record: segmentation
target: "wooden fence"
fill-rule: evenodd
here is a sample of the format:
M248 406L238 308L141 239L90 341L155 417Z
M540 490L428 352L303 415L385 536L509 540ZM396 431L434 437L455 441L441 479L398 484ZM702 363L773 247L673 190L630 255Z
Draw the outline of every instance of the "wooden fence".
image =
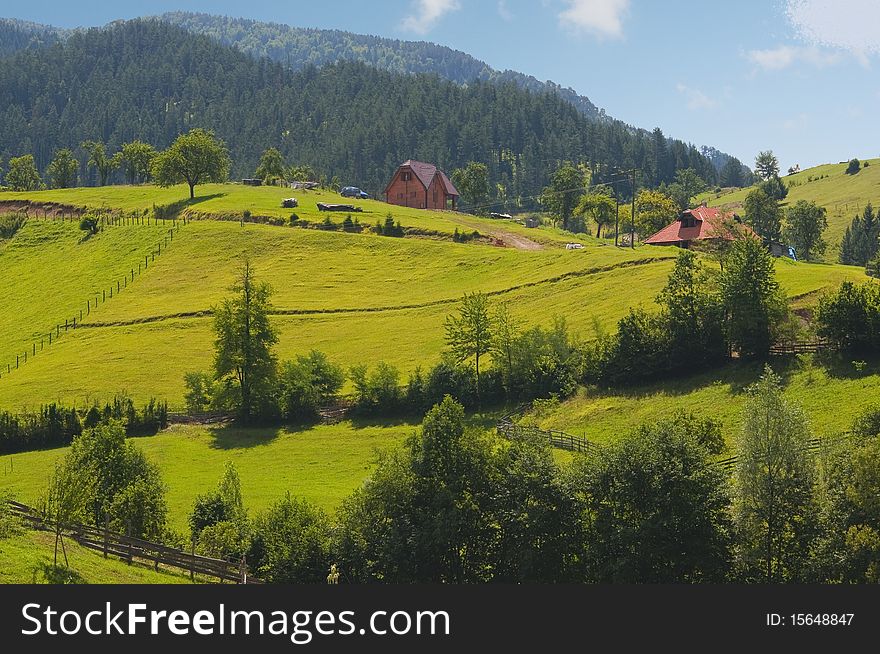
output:
M849 439L853 436L849 433L845 433L836 436L816 437L809 440L807 445L804 449L810 453L814 453L820 450L823 446L836 441ZM716 462L713 464L719 466L732 473L739 461L739 455L734 455Z
M776 344L771 347L769 353L772 356L776 356L791 355L809 353L816 353L829 348L828 341L817 340L815 341L800 341Z
M131 564L136 560L151 564L157 572L161 565L189 572L191 580L197 575L235 583L256 584L261 582L248 574L246 563L244 559L237 563L203 556L157 543L123 535L112 531L80 524L68 524L63 526L63 533L82 546L102 553L104 557L115 556ZM54 526L45 521L36 510L26 505L13 501L9 501L12 512L25 522L28 527L43 531L54 532Z
M497 432L502 436L509 439L527 437L538 437L548 440L552 447L576 452L595 453L599 451L600 447L589 441L585 437L573 435L559 430L543 430L537 427L520 425L516 423L509 417L504 417L496 426Z

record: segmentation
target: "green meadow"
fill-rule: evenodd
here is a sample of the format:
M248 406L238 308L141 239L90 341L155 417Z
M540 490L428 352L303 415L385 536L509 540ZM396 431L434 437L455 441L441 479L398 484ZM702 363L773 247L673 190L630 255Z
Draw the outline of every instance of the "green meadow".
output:
M240 476L245 504L251 512L263 509L289 492L313 502L330 513L371 474L381 452L399 444L418 427L408 423L366 423L346 421L335 425L321 425L299 429L174 426L156 436L132 440L160 467L166 487L171 527L183 533L187 528L187 519L196 496L216 487L227 462L234 463ZM34 503L43 491L56 461L66 452L65 448L0 456L0 487L11 491L20 502Z
M452 242L451 238L390 238L229 220L243 211L281 218L280 198L299 194L302 219L321 221L310 202L341 199L326 193L298 194L287 189L210 185L198 188L199 201L180 205L193 218L175 232L174 241L122 290L89 310L80 324L10 373L0 369L0 408L15 411L54 401L81 405L125 392L139 402L155 397L182 408L185 372L210 369L213 353L212 308L225 297L245 256L273 289L273 322L279 334L277 353L282 360L318 348L344 367L388 361L404 374L435 364L444 349L444 321L465 292L484 291L496 302L506 301L525 325L549 324L556 316L565 318L575 336L585 340L610 330L633 305L651 308L673 265L675 248L621 248L584 236L582 250L564 249L573 237L551 228L527 229L508 221L495 221L449 212L422 212L366 201L360 220L370 224L390 210L402 224L450 234L457 228L524 236L539 249ZM178 426L136 442L162 470L173 528L183 532L195 497L215 486L228 460L237 465L248 510L259 511L289 491L331 511L369 476L381 451L398 445L416 428L415 424L344 422L294 430L222 427ZM1 354L5 362L123 277L164 238L167 226L114 225L85 240L77 222L33 218L11 239L0 245ZM743 389L759 372L748 367L730 366L717 372L611 395L588 388L540 420L542 425L585 435L600 442L681 408L722 418L729 443L736 436ZM880 376L874 371L804 371L792 366L786 377L790 394L804 402L819 432L843 429L862 406L878 395ZM143 186L4 194L1 198L133 211L176 202L186 191ZM820 293L847 279L866 280L862 269L831 264L808 264L778 260L777 275L795 306L811 306ZM0 457L0 485L27 503L37 499L62 448ZM35 545L31 559L15 553L23 562L11 579L23 579L44 553ZM6 547L28 548L14 539ZM88 568L76 567L88 581Z
M664 380L630 389L611 392L595 388L581 388L576 396L562 403L556 408L538 416L526 416L528 420L546 429L556 429L583 436L597 443L607 443L643 424L651 424L680 412L686 412L720 420L729 451L735 451L742 424L742 414L749 385L755 382L763 371L762 366L755 364L731 364L720 369L684 378ZM787 397L802 406L808 415L814 435L823 437L843 432L850 428L854 420L868 408L880 404L880 365L876 362L855 362L844 360L814 361L812 354L798 358L780 358L771 362L772 368L782 376Z
M177 584L190 583L189 577L184 573L161 569L156 572L150 567L136 563L131 565L114 558L103 559L102 554L79 545L71 539L64 539L71 567L70 571L52 568L54 544L54 535L46 532L32 531L23 531L19 534L0 540L0 584L33 584L56 583L99 584Z

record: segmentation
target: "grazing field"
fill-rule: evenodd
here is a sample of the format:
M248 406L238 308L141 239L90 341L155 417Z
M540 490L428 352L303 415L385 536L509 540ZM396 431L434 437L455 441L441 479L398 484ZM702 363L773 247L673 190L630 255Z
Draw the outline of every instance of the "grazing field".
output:
M81 325L7 375L0 369L0 406L14 410L56 400L81 404L125 391L139 401L154 397L168 400L174 408L182 405L185 372L209 369L212 357L211 309L224 298L244 257L251 259L259 278L273 287L274 323L279 331L278 355L285 359L318 348L345 367L384 360L398 367L404 374L436 362L443 348L444 320L464 293L480 290L510 304L515 314L527 324L547 324L556 316L564 316L573 332L585 339L594 338L596 327L610 331L631 306L651 307L671 268L676 249L644 246L634 250L596 244L574 251L555 246L536 251L482 245L340 233L224 221L198 220L181 227L170 245L129 286L84 315ZM12 300L1 316L6 335L0 348L7 364L86 300L121 276L164 235L165 227L111 226L85 242L76 223L32 219L6 246L0 258L0 285ZM863 270L842 266L777 261L779 279L796 303L814 303L816 293L845 279L865 279ZM53 281L58 270L65 270L63 281Z
M758 379L763 367L756 364L732 364L718 370L680 379L669 379L624 391L607 392L593 388L581 388L577 395L545 415L529 418L545 429L557 429L584 436L598 443L610 442L643 423L652 423L681 411L691 412L703 417L710 417L723 421L722 429L729 450L733 451L742 425L741 421L747 387ZM776 358L771 364L783 378L787 397L804 407L816 436L822 437L848 430L854 419L869 407L880 404L880 363L869 361L861 371L851 361L833 360L824 365L806 363L813 359Z
M15 363L15 356L42 339L48 341L48 332L86 309L89 300L94 307L95 298L124 276L155 248L168 228L160 225L120 227L107 227L96 236L86 239L77 222L29 219L12 239L0 242L0 354L1 374L6 372L6 364Z
M347 421L334 425L323 425L292 431L276 428L257 428L174 426L158 435L133 441L160 469L166 486L170 525L181 533L187 530L187 518L197 495L214 489L223 474L225 462L233 461L240 476L245 506L252 511L263 509L289 492L306 499L331 512L353 491L369 477L380 452L400 443L418 427L407 423L356 423ZM0 456L0 488L12 491L19 501L32 504L42 492L55 462L66 452L66 448Z
M867 203L871 203L876 207L880 206L880 159L867 160L869 165L854 175L846 175L847 163L827 164L807 169L795 174L782 177L784 183L790 187L783 206L792 205L800 200L813 201L827 210L828 229L825 235L828 246L825 256L827 261L837 261L841 239L845 230L855 216L862 211ZM740 207L750 189L742 189L731 192L703 194L702 199L707 199L711 206L723 206Z
M104 559L101 553L80 546L71 539L64 539L71 569L56 569L52 567L54 548L54 535L47 532L28 531L0 540L0 584L67 583L90 584L177 584L190 583L189 577L184 573L161 570L155 572L152 568L137 564L131 565L114 558Z

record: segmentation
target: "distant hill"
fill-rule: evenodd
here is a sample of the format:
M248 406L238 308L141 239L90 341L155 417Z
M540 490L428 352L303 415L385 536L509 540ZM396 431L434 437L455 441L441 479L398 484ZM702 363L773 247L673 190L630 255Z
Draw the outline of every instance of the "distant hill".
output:
M829 228L825 235L828 247L824 257L831 262L836 262L843 233L856 215L862 212L866 204L871 203L875 208L880 206L880 159L866 160L869 165L854 175L846 175L847 162L826 164L807 169L792 175L783 176L782 180L790 188L784 203L786 207L800 200L813 201L826 209ZM735 208L740 206L751 188L720 193L707 194L705 198L714 206L729 206Z
M587 98L568 88L511 70L499 71L466 53L426 41L407 41L353 33L344 31L294 27L288 25L200 13L172 12L159 16L160 20L177 25L193 33L209 36L257 57L265 57L296 69L310 65L321 66L342 61L357 61L385 71L404 74L432 73L459 84L466 84L478 80L486 82L511 82L522 88L539 93L554 92L572 104L585 115L592 118L604 117L604 112Z
M49 26L12 19L0 18L0 57L9 55L18 51L30 48L41 47L57 42L61 37L62 31Z
M0 60L0 159L33 152L42 171L59 147L77 147L84 139L101 139L114 152L123 142L139 138L165 148L179 133L198 126L213 129L230 144L235 178L252 174L265 147L278 146L291 162L309 164L325 175L381 192L390 174L402 160L414 158L432 161L449 171L472 160L488 163L492 188L502 183L509 198L532 198L540 192L552 171L564 160L591 162L599 179L614 168L637 167L648 186L672 179L677 169L693 168L710 181L716 176L712 163L691 145L630 130L616 121L590 121L559 95L530 93L513 84L474 83L462 86L427 75L398 75L351 61L293 72L265 59L258 60L217 41L156 20L136 20L73 33L54 47L23 50Z

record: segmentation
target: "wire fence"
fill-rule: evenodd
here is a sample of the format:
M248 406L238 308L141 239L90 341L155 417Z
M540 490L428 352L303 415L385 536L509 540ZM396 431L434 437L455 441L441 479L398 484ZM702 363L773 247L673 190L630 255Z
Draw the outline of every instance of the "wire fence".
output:
M81 303L82 308L75 311L73 315L48 330L37 340L32 341L31 345L15 355L15 359L0 365L0 379L11 374L47 348L58 342L63 335L82 326L94 310L125 290L147 271L150 265L172 244L181 227L187 224L187 216L167 218L162 218L146 214L115 212L100 210L94 213L98 229L123 226L162 226L167 228L161 239L144 256L143 261L138 260L137 265L131 264L129 272L122 277L111 281L107 286L105 281L101 290ZM76 211L65 211L49 214L43 206L43 220L77 221L82 216ZM40 219L42 218L28 215L28 219Z

